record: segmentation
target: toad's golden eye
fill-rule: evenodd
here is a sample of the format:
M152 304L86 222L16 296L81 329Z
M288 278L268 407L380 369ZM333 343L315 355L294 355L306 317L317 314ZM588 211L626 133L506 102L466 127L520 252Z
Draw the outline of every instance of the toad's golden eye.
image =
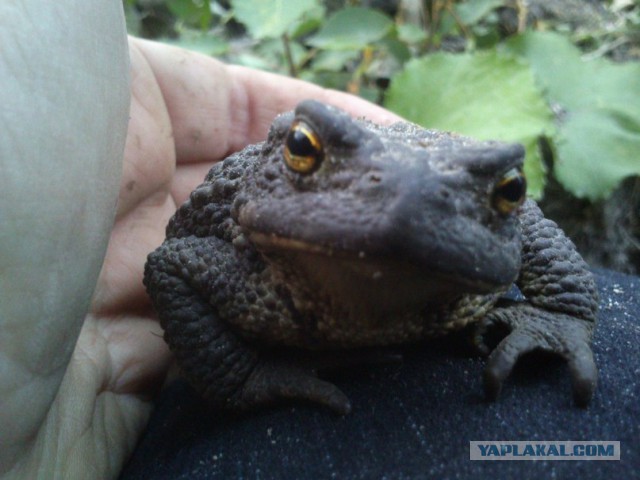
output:
M297 120L293 123L290 128L285 141L284 154L285 161L288 167L292 170L299 173L309 173L316 169L322 161L323 153L322 145L318 136L309 125L302 121Z
M524 201L526 196L526 179L521 169L517 168L513 168L506 173L497 183L494 188L492 195L492 206L500 213L506 215L511 213L517 209Z

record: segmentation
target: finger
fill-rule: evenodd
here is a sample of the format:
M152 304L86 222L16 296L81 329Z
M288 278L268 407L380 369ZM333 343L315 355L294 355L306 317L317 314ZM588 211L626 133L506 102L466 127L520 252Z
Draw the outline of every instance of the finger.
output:
M380 123L388 123L399 120L397 116L362 99L343 93L324 89L306 82L238 66L228 66L210 57L154 42L137 39L130 39L144 55L154 72L166 103L173 129L178 162L215 161L251 143L265 138L270 124L277 114L291 109L302 99L313 98L339 106L354 115L364 116Z
M158 335L159 325L148 318L137 317L103 318L98 319L88 315L54 401L35 441L47 460L52 453L55 457L56 469L44 468L48 472L58 472L45 477L84 478L115 478L122 463L131 451L144 428L152 408L151 398L158 390L164 380L170 359L167 347ZM41 475L20 474L18 478L36 478ZM24 408L19 416L26 414Z
M131 79L131 98L129 123L124 155L123 169L118 202L117 219L125 215L151 194L158 191L164 191L168 194L175 167L175 152L169 115L164 102L160 88L149 65L135 44L130 47Z
M176 170L171 187L171 194L177 206L182 205L187 199L196 186L203 182L206 175L214 164L214 162L199 162L201 163L182 164Z
M388 124L401 120L400 117L376 105L350 94L320 87L310 83L266 72L257 71L241 66L227 66L232 82L239 89L235 92L239 97L239 101L252 108L248 109L252 116L245 118L244 122L248 127L238 139L236 144L231 147L238 147L265 138L270 125L277 114L293 109L298 102L308 98L313 98L338 107L354 116L367 118L378 123Z
M162 337L162 331L157 321L146 317L128 316L101 316L89 315L85 322L74 353L73 362L77 366L76 381L94 382L97 391L107 391L117 394L134 394L148 398L160 387L169 367L171 355L167 346Z
M113 228L102 269L94 293L91 309L93 313L113 313L129 308L141 308L149 304L142 281L147 254L161 244L165 236L165 228L176 207L171 197L159 191L146 199L134 209L117 221Z

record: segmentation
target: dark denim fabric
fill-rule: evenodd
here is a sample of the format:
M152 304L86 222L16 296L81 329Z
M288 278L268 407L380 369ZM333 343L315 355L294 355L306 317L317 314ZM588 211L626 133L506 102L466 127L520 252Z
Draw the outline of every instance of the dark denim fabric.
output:
M147 431L120 479L325 479L371 479L584 478L640 478L640 278L601 270L598 274L601 310L593 347L601 376L596 394L587 410L572 406L569 374L563 362L531 355L514 371L496 404L484 401L481 378L485 359L474 356L457 341L439 340L408 349L401 364L361 368L329 377L352 399L353 412L344 418L310 405L281 406L238 417L208 409L184 383L178 382L161 394ZM469 440L617 440L621 442L621 461L469 461Z

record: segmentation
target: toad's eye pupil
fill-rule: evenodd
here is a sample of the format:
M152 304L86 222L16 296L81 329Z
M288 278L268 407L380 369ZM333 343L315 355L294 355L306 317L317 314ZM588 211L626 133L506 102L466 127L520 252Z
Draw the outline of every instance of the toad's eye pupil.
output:
M296 129L289 132L286 142L286 145L292 155L303 156L315 155L316 151L307 133L300 129Z
M492 204L497 211L503 214L509 214L516 210L524 201L526 196L526 179L520 168L514 168L506 173L494 188L492 196Z
M300 120L296 120L291 126L284 143L284 159L287 166L292 170L301 174L307 174L316 170L319 166L323 157L323 147L319 136L308 124Z
M523 176L516 176L516 177L509 179L505 184L501 185L498 189L500 195L506 200L516 203L520 201L524 194L526 187L526 182Z

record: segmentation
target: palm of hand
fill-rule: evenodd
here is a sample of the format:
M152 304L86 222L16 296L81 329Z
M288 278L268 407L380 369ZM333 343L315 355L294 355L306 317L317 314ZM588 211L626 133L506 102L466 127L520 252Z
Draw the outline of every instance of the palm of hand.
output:
M290 109L300 100L310 97L340 105L345 110L385 123L398 119L394 115L354 97L282 77L224 65L211 59L154 43L131 39L131 98L130 117L116 217L104 263L98 281L91 306L56 398L34 439L12 471L19 478L33 477L38 472L68 478L85 478L89 470L99 477L115 477L133 448L151 409L151 401L166 375L170 361L170 355L142 284L143 269L147 254L163 241L165 224L214 163L233 151L265 137L270 122L277 113Z

